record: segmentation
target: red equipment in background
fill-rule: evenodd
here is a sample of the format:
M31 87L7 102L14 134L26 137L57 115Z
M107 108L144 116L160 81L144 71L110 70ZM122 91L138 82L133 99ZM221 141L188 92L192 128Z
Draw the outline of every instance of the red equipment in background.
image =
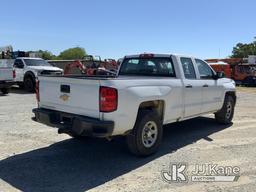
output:
M81 72L83 74L87 74L87 72L86 68L79 60L75 60L75 61L67 65L66 66L64 70L64 75L70 74L71 73L71 69L74 68L78 68Z
M212 68L217 72L224 72L226 77L231 78L232 78L232 71L229 64L222 62L218 62L216 63L209 63Z
M91 55L87 56L82 60L76 60L73 62L65 66L64 71L64 75L73 74L82 74L91 76L94 75L106 75L111 74L111 75L115 74L118 68L118 66L117 62L113 59L106 59L103 61L100 60L102 59L96 60L94 60L93 56L89 56ZM77 70L74 72L75 69L78 69L78 72Z
M224 72L227 77L229 77L229 69L227 68L224 69L220 66L222 65L216 66L214 66L214 63L223 62L224 62L230 65L229 66L231 73L231 79L232 79L239 85L256 86L256 64L252 63L248 63L248 59L246 57L245 59L241 58L229 58L225 59L209 59L205 60L218 72L220 71Z

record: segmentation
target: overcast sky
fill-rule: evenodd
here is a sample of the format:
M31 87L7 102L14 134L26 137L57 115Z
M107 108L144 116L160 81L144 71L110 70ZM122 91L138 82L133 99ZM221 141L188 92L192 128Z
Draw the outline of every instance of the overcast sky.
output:
M1 1L0 8L1 23L0 28L0 47L6 45L12 45L15 50L37 50L39 49L48 50L56 54L65 49L76 46L84 47L89 54L100 55L104 58L118 58L128 54L147 52L162 53L179 53L188 54L203 58L209 58L222 57L226 57L231 54L232 48L237 42L251 42L256 34L256 0L125 0L74 0L70 1L66 0L28 0L24 1L16 0L11 1Z

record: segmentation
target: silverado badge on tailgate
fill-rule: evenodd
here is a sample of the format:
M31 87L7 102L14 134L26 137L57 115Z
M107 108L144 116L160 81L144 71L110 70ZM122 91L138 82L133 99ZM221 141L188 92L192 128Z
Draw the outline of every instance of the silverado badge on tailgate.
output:
M63 100L63 101L67 101L68 100L70 96L66 94L64 94L59 97L59 98Z

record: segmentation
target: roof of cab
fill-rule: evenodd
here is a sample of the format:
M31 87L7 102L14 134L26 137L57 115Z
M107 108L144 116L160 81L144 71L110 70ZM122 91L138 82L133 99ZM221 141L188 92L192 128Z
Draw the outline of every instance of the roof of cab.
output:
M123 58L139 58L143 55L150 55L148 56L153 55L150 57L168 57L175 56L184 57L188 57L192 58L192 56L180 54L161 54L147 53L141 53L143 54L128 55L127 55Z
M44 60L42 58L38 58L28 57L17 57L17 59L24 59L37 60Z

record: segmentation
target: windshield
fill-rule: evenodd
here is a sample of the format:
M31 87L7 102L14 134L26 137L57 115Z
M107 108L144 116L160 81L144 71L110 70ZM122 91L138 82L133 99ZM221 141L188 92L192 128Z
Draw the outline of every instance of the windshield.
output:
M129 58L124 60L121 66L119 73L119 75L131 75L150 76L162 76L175 77L175 74L173 64L171 58Z
M51 66L47 61L40 59L24 59L25 62L27 66Z

